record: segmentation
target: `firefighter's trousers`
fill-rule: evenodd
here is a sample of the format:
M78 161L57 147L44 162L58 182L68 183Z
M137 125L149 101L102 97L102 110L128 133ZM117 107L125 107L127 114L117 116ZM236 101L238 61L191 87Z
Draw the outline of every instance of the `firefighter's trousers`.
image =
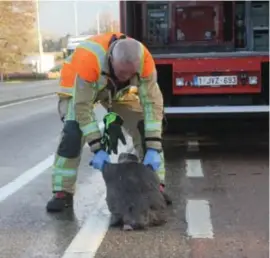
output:
M123 126L125 131L131 136L133 140L133 144L135 152L141 161L142 161L144 154L143 150L142 145L141 135L138 129L138 122L142 120L143 116L142 109L138 100L133 98L133 99L126 101L113 101L112 106L112 111L117 113L123 118L124 122ZM81 150L79 155L75 158L67 158L56 154L53 166L52 182L53 192L61 191L65 191L74 194L75 190L76 181L77 175L77 171L80 163L81 157L81 153L86 140L82 136L80 144ZM164 155L162 151L161 156L162 163L157 173L161 181L164 182L165 174L165 168ZM69 107L67 110L67 116L70 120L69 112L75 113L70 109L71 105L71 101L69 99ZM102 104L106 109L107 105L106 101L100 100Z

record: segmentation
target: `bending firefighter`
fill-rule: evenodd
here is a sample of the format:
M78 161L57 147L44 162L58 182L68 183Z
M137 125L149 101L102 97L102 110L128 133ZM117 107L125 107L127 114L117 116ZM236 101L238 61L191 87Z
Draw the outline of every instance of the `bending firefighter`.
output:
M81 156L82 147L87 143L94 155L90 163L95 169L102 170L104 163L110 161L109 151L117 152L118 139L125 143L121 128L121 124L133 140L133 144L137 155L144 164L152 167L160 177L161 181L160 189L169 203L170 201L164 190L165 166L162 145L163 98L157 82L156 70L153 58L147 49L139 42L120 33L107 33L93 36L79 45L74 52L66 61L62 69L60 83L61 89L59 107L59 111L64 124L62 135L55 157L52 179L53 196L47 205L47 211L62 211L65 207L72 206L77 174ZM110 112L104 117L105 127L105 140L99 129L94 113L94 105L98 100ZM130 86L136 86L138 90L138 97L129 98L123 101L123 96Z

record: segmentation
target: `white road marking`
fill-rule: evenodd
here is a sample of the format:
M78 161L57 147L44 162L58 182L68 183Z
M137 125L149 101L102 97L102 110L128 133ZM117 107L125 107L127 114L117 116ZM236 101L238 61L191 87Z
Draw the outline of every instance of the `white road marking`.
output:
M50 155L49 157L32 168L28 170L12 181L4 186L0 188L0 202L4 200L11 195L27 184L41 174L53 164L54 155Z
M200 159L187 159L186 162L186 176L189 177L196 178L200 177L204 177L204 176Z
M12 181L0 188L0 202L4 201L7 198L23 187L34 179L41 174L53 164L54 158L54 153L47 158L32 168L26 171ZM112 162L116 162L117 160L117 156L112 154L111 158ZM99 123L99 128L102 130L104 127L103 121Z
M75 237L65 252L63 258L77 258L86 257L90 258L95 256L95 254L105 235L108 229L110 217L110 213L107 206L105 199L106 195L105 188L102 196L97 202L96 210L93 211L88 219L77 235ZM13 194L49 168L53 164L54 158L54 154L38 164L34 167L28 170L12 181L0 189L0 202L4 200L8 197ZM119 148L119 153L126 151L128 147L131 143L127 139L127 144L125 147L121 142ZM111 156L111 162L116 163L119 155L112 155ZM101 130L104 128L104 124L100 120L99 127Z
M189 140L188 142L188 146L193 147L199 146L199 142L196 140Z
M106 198L105 187L104 188L104 192L102 196L99 200L95 210L91 214L81 229L78 233L74 238L62 257L63 258L94 258L97 251L105 236L108 229L110 218L110 213L107 206L105 199ZM125 147L120 141L118 154L119 153L127 151L132 142L129 141L132 140L125 135L127 139L127 144ZM118 155L111 154L110 158L112 163L117 163ZM98 123L101 130L104 126L103 122Z
M214 236L212 223L211 219L209 202L206 200L189 200L187 201L186 212L186 219L188 227L187 228L187 233L190 237L195 238L213 238Z
M94 258L95 254L101 243L108 229L110 217L110 213L108 210L105 200L106 195L104 193L99 202L95 211L91 213L91 214L84 225L79 232L74 238L62 257L63 258L82 258L80 257Z
M51 93L51 95L40 97L33 98L28 100L19 101L17 102L4 105L0 106L0 109L9 107L18 105L31 102L43 99L55 97L56 95L53 94L55 93Z
M6 90L14 90L14 88L26 87L25 88L27 89L39 86L47 85L55 83L57 84L57 80L53 81L53 80L49 81L45 81L29 82L24 81L18 82L8 82L0 83L0 86ZM25 86L20 86L23 85Z
M187 144L188 145L187 147L187 151L191 152L195 152L199 151L199 144L198 140L189 140Z

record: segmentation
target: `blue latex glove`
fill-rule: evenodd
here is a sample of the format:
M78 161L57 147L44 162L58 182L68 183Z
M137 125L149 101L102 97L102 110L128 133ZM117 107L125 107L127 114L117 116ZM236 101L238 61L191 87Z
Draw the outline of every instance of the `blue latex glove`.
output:
M94 168L100 170L101 172L105 163L106 162L110 163L110 158L108 154L108 153L103 150L99 150L94 156L92 160L91 162L90 160L90 166L93 166Z
M152 166L153 170L156 171L158 170L161 164L161 157L159 152L153 149L148 149L145 155L144 159L143 164L147 166L148 165Z

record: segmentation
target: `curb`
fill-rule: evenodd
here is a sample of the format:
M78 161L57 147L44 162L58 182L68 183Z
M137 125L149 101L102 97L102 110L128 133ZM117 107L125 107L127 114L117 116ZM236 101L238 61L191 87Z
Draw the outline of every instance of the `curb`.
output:
M16 84L21 84L34 83L38 82L36 83L45 82L50 82L57 81L58 78L54 79L54 78L50 79L45 79L29 80L17 80L5 81L1 82L0 80L0 85L1 85L5 86L3 85Z
M47 94L42 94L34 96L23 98L12 100L0 102L0 107L3 106L11 104L13 104L25 101L30 100L38 99L44 97L56 95L56 93L45 93Z

